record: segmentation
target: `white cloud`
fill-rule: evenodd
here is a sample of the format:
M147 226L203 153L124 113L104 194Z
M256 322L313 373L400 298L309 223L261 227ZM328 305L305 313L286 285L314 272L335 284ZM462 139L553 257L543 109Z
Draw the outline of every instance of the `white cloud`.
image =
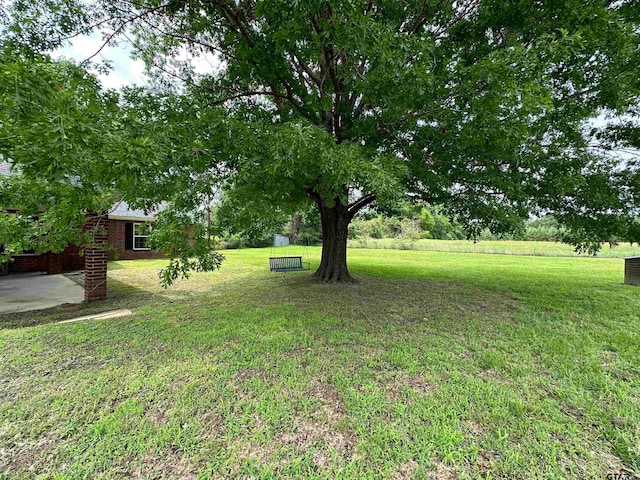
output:
M120 42L116 45L104 45L104 40L95 32L90 35L80 36L74 39L70 45L52 52L52 56L56 58L68 58L80 62L90 58L97 63L103 60L110 61L112 68L108 74L97 74L104 87L116 89L130 85L148 85L149 80L145 73L144 61L131 59L132 47L125 41ZM209 53L203 53L197 56L191 53L185 48L181 48L174 59L183 62L187 62L192 65L196 74L214 74L225 65L216 54Z
M91 58L95 63L105 59L111 63L113 69L107 74L97 74L104 87L116 89L130 85L145 85L149 82L144 72L144 63L140 60L131 60L131 48L125 43L118 45L108 45L101 49L104 42L96 33L89 36L80 36L74 39L71 45L52 52L53 58L68 58L77 61L83 61Z
M175 58L180 61L186 61L193 67L196 74L215 74L222 65L222 63L218 56L208 52L200 54L196 56L188 52L188 50L183 47Z

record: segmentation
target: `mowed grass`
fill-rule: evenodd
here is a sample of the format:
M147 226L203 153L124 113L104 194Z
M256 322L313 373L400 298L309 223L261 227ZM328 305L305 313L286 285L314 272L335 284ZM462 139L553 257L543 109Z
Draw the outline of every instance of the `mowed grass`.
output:
M195 275L164 292L157 285L156 271L164 261L113 262L109 270L111 299L71 312L53 310L0 317L0 470L6 478L344 478L604 478L609 473L634 474L640 467L640 288L623 285L622 259L558 258L350 249L350 269L360 282L353 285L319 285L310 281L308 273L272 274L267 271L270 249L227 251L222 271ZM47 323L67 317L124 306L134 309L134 315L105 321L67 324ZM317 267L320 251L309 247L308 258ZM290 246L288 254L303 252Z
M548 256L567 256L576 257L585 255L576 252L572 245L557 242L539 241L487 240L475 242L467 240L450 240L391 238L376 239L370 238L348 240L349 248L381 249L417 250L428 251L466 253L479 253L509 255ZM640 246L636 244L623 243L615 245L605 244L596 255L602 258L621 258L640 255Z

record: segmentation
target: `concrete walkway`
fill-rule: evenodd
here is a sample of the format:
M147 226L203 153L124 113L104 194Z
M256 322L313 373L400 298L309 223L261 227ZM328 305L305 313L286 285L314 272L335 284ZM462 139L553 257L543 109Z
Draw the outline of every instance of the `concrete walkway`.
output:
M64 275L20 274L15 274L0 278L0 314L20 312L50 308L67 303L81 303L84 299L84 289Z

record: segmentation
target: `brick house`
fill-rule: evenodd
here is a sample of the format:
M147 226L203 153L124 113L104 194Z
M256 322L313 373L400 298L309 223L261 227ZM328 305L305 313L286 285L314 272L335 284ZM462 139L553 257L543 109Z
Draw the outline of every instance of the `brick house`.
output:
M146 239L147 237L145 229L150 227L156 219L151 215L147 215L141 210L136 210L132 209L124 202L120 202L114 206L107 216L107 243L110 248L108 251L108 260L118 259L122 260L151 259L164 258L164 254L157 250L151 249L146 246Z
M146 228L154 222L154 216L145 215L143 211L131 209L125 202L119 202L106 216L107 220L106 227L106 248L108 260L121 259L119 260L151 259L164 258L164 254L157 250L151 249L146 246L147 235ZM6 268L7 273L22 272L41 272L49 274L56 274L84 268L85 260L79 247L69 245L63 252L55 253L50 252L39 254L28 252L15 256Z
M24 272L40 272L48 274L58 274L73 270L85 269L85 296L87 300L106 298L106 261L116 259L127 260L164 258L164 253L147 247L147 234L155 219L141 210L131 209L126 202L117 202L111 210L101 215L87 215L87 222L84 229L93 229L98 248L86 248L83 256L80 248L72 245L67 246L64 251L56 253L51 252L41 253L27 251L13 257L8 264L0 265L0 275ZM0 161L0 175L11 175L9 163ZM10 206L0 206L0 210L12 212Z

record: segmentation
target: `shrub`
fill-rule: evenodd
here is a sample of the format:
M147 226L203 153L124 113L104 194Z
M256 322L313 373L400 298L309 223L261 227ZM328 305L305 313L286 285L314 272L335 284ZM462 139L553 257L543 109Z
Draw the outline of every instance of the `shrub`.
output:
M355 219L348 225L348 239L356 239L361 238L365 236L365 232L364 221L360 219Z
M430 236L435 225L435 221L433 215L426 209L422 209L420 216L420 220L421 228L423 232L429 232Z
M419 222L409 218L403 218L400 223L400 236L403 238L413 240L420 238L422 232L419 230L418 225Z
M385 225L384 218L381 216L376 217L376 218L369 220L364 223L364 235L373 238L380 239L385 237Z

